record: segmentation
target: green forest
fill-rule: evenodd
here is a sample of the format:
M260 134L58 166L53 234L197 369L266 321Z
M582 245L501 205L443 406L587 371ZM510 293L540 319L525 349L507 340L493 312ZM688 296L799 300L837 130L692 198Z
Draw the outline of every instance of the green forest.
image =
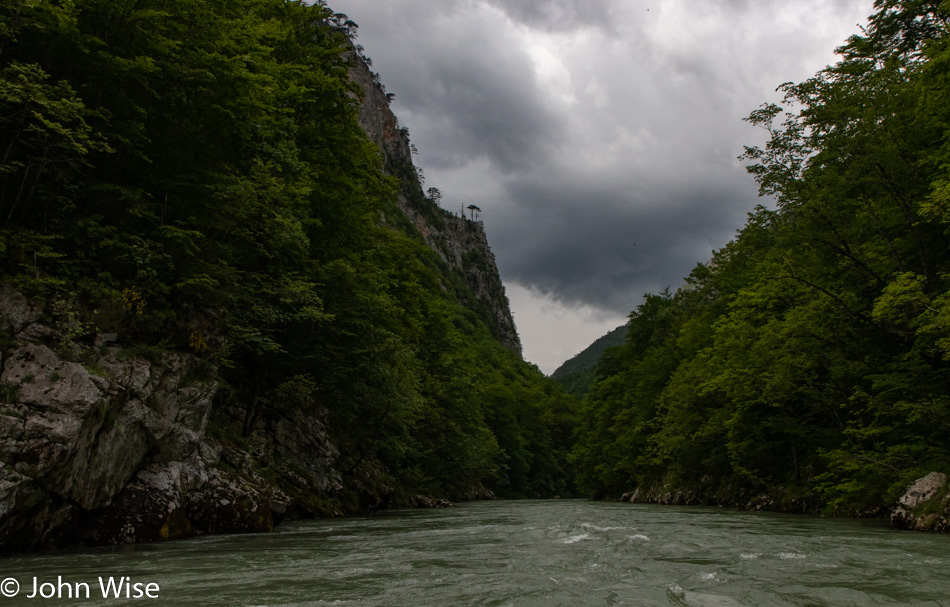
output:
M866 29L839 49L840 61L804 82L782 84L783 103L762 105L745 120L768 133L766 144L747 147L741 157L768 202L755 209L734 239L693 271L677 291L651 294L631 313L625 343L608 349L595 368L567 385L582 401L498 342L493 314L425 241L397 204L400 194L437 219L441 211L425 197L413 166L393 166L357 123L361 89L348 78L353 23L323 4L284 0L5 0L0 9L0 280L44 305L59 331L57 351L67 358L70 342L91 342L100 331L113 331L130 355L159 358L162 351L190 352L219 386L207 433L220 443L246 449L267 419L293 410L325 415L343 485L324 510L355 511L369 504L402 505L418 494L449 498L586 496L614 499L634 489L690 493L700 503L741 504L765 495L775 509L847 516L880 514L915 477L950 468L950 10L948 2L879 0ZM12 336L0 333L0 352L12 347ZM476 252L468 252L469 263L488 263Z
M632 489L687 492L706 503L741 504L766 495L775 508L841 515L874 514L897 499L909 482L933 470L950 470L950 154L950 6L945 2L879 0L866 28L837 50L841 60L804 82L782 84L783 103L762 105L746 121L768 131L763 147L747 147L742 157L769 203L754 210L734 240L696 268L676 293L649 294L631 315L627 343L609 350L598 365L596 382L584 403L574 455L580 486L591 495L614 497Z
M138 357L179 350L200 357L219 387L208 433L225 445L246 446L268 417L296 410L325 412L344 486L327 510L352 511L380 500L399 505L415 493L461 499L487 489L507 498L571 493L567 462L576 403L518 355L497 343L482 316L458 303L469 297L396 206L400 183L356 121L360 90L347 76L352 23L323 5L281 0L90 0L56 1L10 0L0 4L0 265L3 281L45 304L62 335L56 349L67 357L69 341L92 340L97 331L116 331L122 348Z

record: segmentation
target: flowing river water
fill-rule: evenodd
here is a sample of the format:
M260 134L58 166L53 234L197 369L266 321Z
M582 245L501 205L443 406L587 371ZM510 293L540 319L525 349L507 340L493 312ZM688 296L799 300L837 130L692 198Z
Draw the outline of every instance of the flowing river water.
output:
M16 556L0 560L0 605L110 605L125 604L214 605L375 606L400 607L468 605L570 607L585 605L762 606L779 605L828 606L927 605L950 607L950 536L891 531L883 521L828 520L801 516L746 513L723 509L637 505L569 500L469 503L452 509L383 512L375 517L291 522L268 534L202 537L176 542ZM135 601L134 596L147 592L158 599ZM110 598L102 598L103 583Z

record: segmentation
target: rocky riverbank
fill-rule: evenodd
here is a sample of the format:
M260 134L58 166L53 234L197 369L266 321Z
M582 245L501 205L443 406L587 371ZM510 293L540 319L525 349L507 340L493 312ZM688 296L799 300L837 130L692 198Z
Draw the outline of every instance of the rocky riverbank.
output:
M341 476L334 466L338 453L327 434L324 411L312 411L267 419L242 448L238 441L216 435L214 420L238 419L244 411L213 405L218 395L217 369L195 354L123 346L121 332L96 331L71 338L41 304L28 299L9 285L0 284L0 334L4 341L0 353L0 546L7 552L81 544L94 545L156 541L209 533L269 532L286 517L340 516L344 513L336 496L341 488ZM362 502L346 509L370 511L395 505L395 489L380 497L368 491ZM451 507L448 501L419 495L400 505L422 508ZM478 487L471 499L492 499L491 492Z
M689 505L729 507L747 511L766 511L801 514L821 514L816 499L785 495L756 494L746 491L736 491L726 495L721 494L714 496L694 491L683 491L661 486L656 486L648 489L638 488L619 497L620 502L671 505ZM862 517L888 517L892 528L920 531L950 532L950 483L946 474L938 472L932 472L909 485L904 494L893 507L861 513Z
M921 531L950 532L950 487L947 474L938 472L932 472L913 483L909 486L890 515L891 526L895 528Z
M305 508L306 500L296 500L259 474L248 453L220 443L206 433L217 386L214 369L192 354L160 350L146 355L118 346L116 332L97 332L72 338L54 324L42 304L30 301L7 284L0 287L0 332L6 341L0 364L0 544L7 550L23 550L80 543L101 544L167 539L205 533L269 530L281 520L292 504L299 510ZM310 469L298 477L301 486L313 493L330 489L340 481L327 464L334 453L324 439L318 419L286 420L285 431L272 434L274 455L289 451L312 456Z
M818 508L815 500L788 494L774 495L738 489L730 492L721 492L714 494L696 491L685 491L662 486L655 486L648 489L638 488L621 496L620 502L657 504L664 505L692 505L736 508L745 511L769 511L799 514L818 513Z

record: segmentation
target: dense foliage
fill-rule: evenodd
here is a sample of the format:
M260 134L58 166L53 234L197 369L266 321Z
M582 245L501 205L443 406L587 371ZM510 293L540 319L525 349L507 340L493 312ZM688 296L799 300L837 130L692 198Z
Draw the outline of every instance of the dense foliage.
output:
M398 182L384 173L379 152L357 125L356 89L347 79L348 22L322 5L286 0L94 0L52 1L6 0L0 12L0 273L26 293L46 300L71 339L91 339L96 330L117 330L125 347L187 349L208 360L222 384L217 419L220 440L248 441L266 418L299 409L326 415L346 484L358 479L361 492L384 486L457 498L482 485L504 495L547 495L569 491L564 458L570 442L571 400L515 355L497 344L483 321L446 292L437 257L399 215L395 204Z
M695 492L711 501L736 502L756 494L770 494L786 507L823 507L827 512L858 513L873 511L896 498L908 482L932 470L950 470L950 89L950 4L933 0L879 0L867 28L839 49L840 62L803 83L784 83L785 103L761 106L746 120L770 132L764 148L748 147L744 156L764 195L776 198L774 209L757 208L735 240L694 270L679 292L650 296L631 315L627 344L609 352L600 363L600 380L588 397L575 457L586 491L614 496L635 486Z

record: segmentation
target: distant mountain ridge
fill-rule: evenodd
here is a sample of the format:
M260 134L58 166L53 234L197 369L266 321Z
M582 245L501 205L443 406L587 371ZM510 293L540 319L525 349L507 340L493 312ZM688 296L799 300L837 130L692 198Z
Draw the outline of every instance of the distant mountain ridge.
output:
M577 396L582 396L587 393L594 382L596 365L605 351L611 347L621 345L625 342L629 326L625 324L609 332L596 340L581 352L565 362L557 369L551 375L566 391Z
M599 338L582 351L564 363L552 373L551 377L557 378L566 376L595 366L606 348L623 344L627 336L628 325L624 324Z

